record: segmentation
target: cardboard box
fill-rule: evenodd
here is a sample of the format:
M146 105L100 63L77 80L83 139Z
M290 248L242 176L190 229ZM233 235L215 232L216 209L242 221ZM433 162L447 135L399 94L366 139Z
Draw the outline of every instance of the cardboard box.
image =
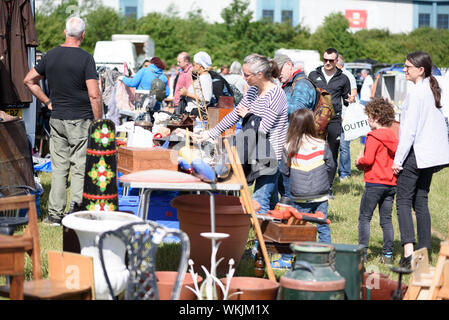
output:
M148 170L162 169L176 171L178 170L178 152L174 150L158 148L139 148L122 146L118 148L117 166L118 170L124 174L128 174L134 172Z
M309 241L316 242L316 225L309 223L302 225L289 225L280 223L276 223L271 221L264 221L259 218L259 222L261 225L261 229L263 236L266 241L281 243L288 243L302 241Z

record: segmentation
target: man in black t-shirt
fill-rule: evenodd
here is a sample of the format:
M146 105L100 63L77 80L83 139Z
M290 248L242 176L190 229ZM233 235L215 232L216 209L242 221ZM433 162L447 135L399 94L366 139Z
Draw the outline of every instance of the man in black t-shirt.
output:
M50 121L50 151L52 166L52 180L48 206L48 216L44 222L54 225L60 225L67 202L66 192L69 172L71 173L70 208L81 205L84 181L87 141L89 127L93 120L101 119L103 114L101 93L99 89L95 62L92 55L80 48L85 34L85 25L82 19L76 17L68 18L65 31L66 40L63 44L47 52L38 65L29 72L23 81L33 94L52 111ZM39 81L45 77L47 79L50 92L50 98L45 94L39 85Z

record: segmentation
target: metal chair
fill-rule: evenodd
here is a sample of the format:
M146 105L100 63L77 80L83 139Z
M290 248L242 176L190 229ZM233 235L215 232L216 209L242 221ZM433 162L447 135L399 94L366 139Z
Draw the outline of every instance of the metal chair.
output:
M128 281L125 289L124 300L159 300L159 293L157 285L156 270L156 253L164 238L175 236L181 240L181 254L176 281L171 296L171 300L178 300L180 294L183 281L187 270L190 251L190 242L187 234L180 230L167 228L153 221L139 222L131 223L114 230L105 232L98 236L96 240L99 252L99 256L105 279L111 296L116 300L118 299L114 292L107 272L103 253L104 241L110 237L115 237L124 243L128 257L127 266L129 273Z

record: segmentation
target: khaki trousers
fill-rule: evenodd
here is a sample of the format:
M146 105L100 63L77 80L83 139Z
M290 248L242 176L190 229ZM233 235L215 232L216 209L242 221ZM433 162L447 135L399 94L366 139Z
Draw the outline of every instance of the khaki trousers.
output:
M49 196L48 211L48 216L63 216L67 203L67 199L68 177L70 172L70 202L80 204L82 203L82 196L84 185L84 180L86 159L86 155L89 127L92 122L90 119L66 120L55 119L50 118L50 150L52 169L52 179L51 188Z

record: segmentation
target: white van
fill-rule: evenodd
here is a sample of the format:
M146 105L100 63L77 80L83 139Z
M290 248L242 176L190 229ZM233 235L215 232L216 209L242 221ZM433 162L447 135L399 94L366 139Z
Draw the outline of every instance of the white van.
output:
M118 71L122 73L124 70L124 63L126 62L129 69L133 70L137 67L137 63L136 50L134 45L131 41L127 40L118 40L114 41L97 41L94 51L94 59L96 63L97 68L101 66L105 66L111 68L117 68Z

